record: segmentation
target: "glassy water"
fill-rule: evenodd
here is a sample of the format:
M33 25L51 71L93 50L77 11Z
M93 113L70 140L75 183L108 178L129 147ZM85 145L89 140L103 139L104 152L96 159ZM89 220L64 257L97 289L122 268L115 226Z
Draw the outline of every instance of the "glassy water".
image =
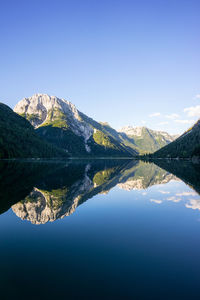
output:
M199 299L200 283L200 166L187 162L171 161L157 161L158 165L130 160L70 160L55 162L42 161L34 162L20 161L0 162L0 237L1 241L0 252L0 283L2 299L194 299Z

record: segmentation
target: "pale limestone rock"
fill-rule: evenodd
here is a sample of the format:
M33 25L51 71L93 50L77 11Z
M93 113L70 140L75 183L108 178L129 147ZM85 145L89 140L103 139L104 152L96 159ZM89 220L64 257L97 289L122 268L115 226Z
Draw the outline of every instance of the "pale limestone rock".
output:
M93 128L88 124L82 120L76 107L69 101L64 99L60 99L54 96L50 96L46 94L36 94L31 97L22 99L14 108L15 112L21 115L25 115L25 116L35 128L36 128L47 122L50 117L53 118L51 115L53 111L54 113L58 111L66 116L67 123L72 131L77 135L83 137L85 142L85 147L87 152L90 152L90 148L87 144L88 139L90 138L93 133Z
M141 136L142 134L142 129L145 127L137 127L129 126L125 126L121 128L117 131L120 132L122 132L128 135L130 135Z
M166 132L162 131L153 130L143 126L142 127L138 126L135 127L131 126L126 126L119 129L118 132L120 132L124 133L129 136L133 136L142 137L143 132L144 130L148 130L154 137L161 136L162 136L162 140L165 141L171 142L177 138L179 136L175 135L171 135Z

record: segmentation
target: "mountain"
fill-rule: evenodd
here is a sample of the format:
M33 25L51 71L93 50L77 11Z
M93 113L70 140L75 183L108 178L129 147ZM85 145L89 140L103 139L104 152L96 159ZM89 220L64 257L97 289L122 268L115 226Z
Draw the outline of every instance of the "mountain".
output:
M14 112L6 105L0 102L0 158L22 158L45 157L64 157L69 156L63 150L59 149L48 143L44 141L36 134L32 125L25 119Z
M170 143L175 140L178 136L170 135L167 132L159 131L152 130L146 127L137 127L127 126L120 129L119 128L119 133L126 139L128 138L130 143L132 143L137 151L141 154L154 152L164 146Z
M188 130L182 135L174 141L153 154L152 157L157 158L190 158L194 156L199 157L200 157L200 120L198 120L194 125L193 127Z
M101 124L77 110L77 108L70 102L64 99L60 99L54 96L50 96L45 94L36 94L31 97L22 99L15 107L14 111L28 120L34 127L38 135L47 141L63 149L73 156L121 156L125 157L137 155L137 151L131 148L130 149L119 139L118 139L112 134Z

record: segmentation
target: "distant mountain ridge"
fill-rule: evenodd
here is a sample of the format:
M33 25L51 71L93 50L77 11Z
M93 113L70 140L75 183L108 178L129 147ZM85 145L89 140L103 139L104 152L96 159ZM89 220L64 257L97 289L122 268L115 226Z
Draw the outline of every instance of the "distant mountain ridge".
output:
M138 150L140 154L149 153L155 152L155 151L168 144L175 140L178 137L175 135L171 135L166 132L153 130L146 127L140 127L126 126L119 129L118 132L122 134L122 135L125 134L135 146L136 150Z

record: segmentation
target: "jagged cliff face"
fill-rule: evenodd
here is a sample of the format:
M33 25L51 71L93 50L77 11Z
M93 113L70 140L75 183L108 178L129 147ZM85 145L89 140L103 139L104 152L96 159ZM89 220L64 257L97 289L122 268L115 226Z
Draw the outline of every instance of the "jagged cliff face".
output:
M130 136L134 135L139 136L143 135L142 134L142 128L144 127L135 127L128 125L130 126L125 126L119 129L119 130L117 131L122 132Z
M29 120L32 125L36 128L43 126L54 125L65 127L71 129L73 133L84 138L85 143L86 151L91 151L87 143L88 140L93 133L93 128L81 119L78 111L74 105L70 102L66 100L44 94L37 94L31 97L22 99L14 108L14 111Z

